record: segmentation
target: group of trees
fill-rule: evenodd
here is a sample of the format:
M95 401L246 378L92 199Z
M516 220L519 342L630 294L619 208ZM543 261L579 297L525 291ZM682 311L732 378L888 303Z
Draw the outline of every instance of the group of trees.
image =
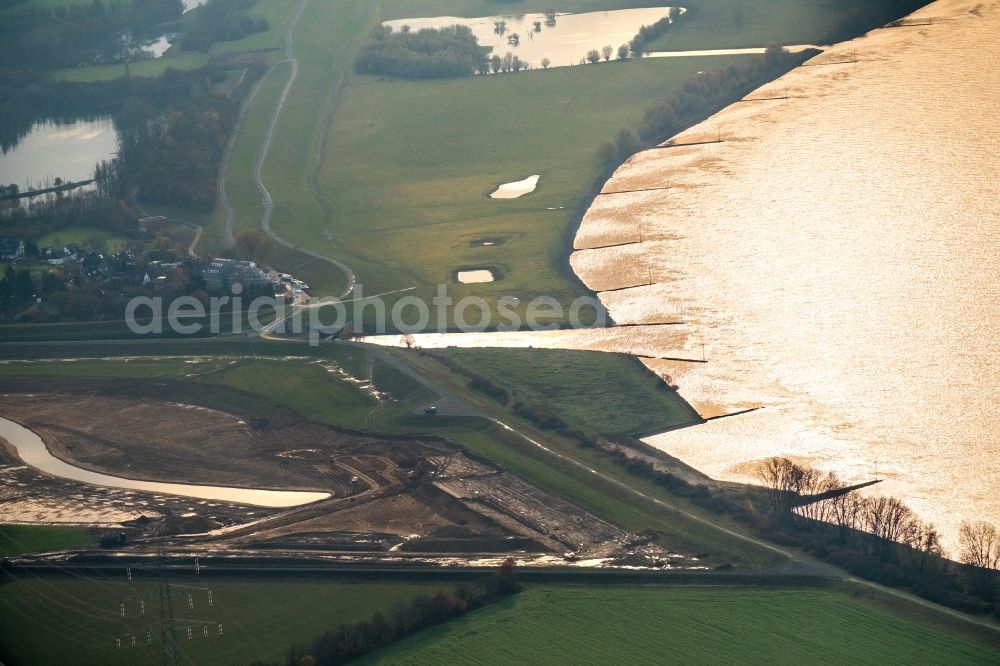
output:
M865 533L875 538L861 540L859 545L867 554L883 559L892 560L905 551L894 546L900 544L919 554L937 557L945 556L939 533L932 524L924 522L903 502L893 497L862 495L855 491L847 491L844 483L833 473L823 473L813 468L795 463L782 456L764 460L757 468L757 475L771 495L773 513L777 516L799 515L810 520L839 527L842 542L853 533ZM808 497L828 497L819 501L801 502Z
M465 26L456 25L437 29L422 29L414 32L406 27L397 32L386 26L379 26L374 29L368 41L361 50L355 62L356 72L367 74L377 74L415 79L442 78L471 75L482 69L485 52L470 29Z
M248 11L258 0L212 0L197 11L193 12L188 23L184 25L177 43L182 50L207 52L215 41L235 41L251 33L269 30L269 24L266 18L251 16Z
M164 115L140 100L129 100L120 122L119 172L136 188L144 201L177 205L209 211L215 204L217 175L237 110L236 103L231 99L207 93L188 99L187 103L174 106Z
M93 0L88 3L70 4L24 3L5 12L0 27L0 81L7 77L34 71L34 79L41 78L36 72L99 62L114 62L121 59L123 46L122 35L148 34L153 26L179 18L184 10L181 0Z
M779 47L772 47L762 56L745 60L742 64L732 64L724 68L703 71L688 78L678 92L669 94L647 110L638 131L638 139L630 129L622 129L612 142L606 142L599 147L598 158L604 164L613 165L624 160L640 147L640 141L649 143L677 133L694 117L707 113L713 108L742 94L755 84L773 78L776 73L789 68L810 56L806 53L792 54Z
M770 496L770 510L751 522L757 532L772 540L797 546L852 572L893 586L908 588L926 598L968 611L1000 613L1000 532L989 523L966 523L961 526L959 565L947 560L939 533L933 525L924 521L902 501L893 497L864 495L844 485L835 474L822 472L782 457L776 457L760 462L756 474Z
M300 666L307 663L313 666L328 666L347 662L423 629L485 606L507 596L517 593L521 588L516 576L516 566L513 558L507 558L494 575L477 585L461 584L454 594L443 590L430 595L419 595L408 604L399 606L387 616L378 611L369 620L350 625L343 625L320 636L308 648L299 645L290 649L284 662L286 666ZM264 666L260 661L255 666Z
M975 522L964 521L960 528L960 560L969 567L971 583L979 594L985 598L997 599L997 605L1000 606L1000 530L993 524L981 521Z
M681 10L676 6L669 9L668 15L652 24L642 26L637 33L629 43L628 46L632 53L638 55L642 53L647 43L666 33L672 23L680 16Z

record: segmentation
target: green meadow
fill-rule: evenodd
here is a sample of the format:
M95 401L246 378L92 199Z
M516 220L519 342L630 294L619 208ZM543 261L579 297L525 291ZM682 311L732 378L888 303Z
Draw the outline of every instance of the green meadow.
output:
M400 641L359 661L364 664L413 665L451 663L474 664L771 664L995 664L1000 658L1000 647L954 633L939 626L891 612L840 589L776 589L728 588L552 586L530 588L515 597Z
M179 663L231 665L282 660L289 645L305 643L340 624L367 620L376 612L386 613L420 594L430 594L446 586L420 583L293 581L237 581L195 578L170 580ZM156 580L138 576L129 584L123 571L119 578L73 573L50 575L25 572L0 585L0 660L9 666L24 666L32 664L68 664L101 666L161 663L163 653L159 625L159 594ZM195 609L188 609L188 594L192 595ZM212 607L208 606L207 589L212 589ZM131 636L136 635L136 648L131 646ZM192 637L187 639L187 628L192 627ZM220 637L217 622L224 630ZM140 599L146 612L141 614ZM120 611L124 602L125 619Z
M0 525L0 557L11 557L27 553L45 552L90 546L94 544L95 539L86 528L77 526L19 525Z

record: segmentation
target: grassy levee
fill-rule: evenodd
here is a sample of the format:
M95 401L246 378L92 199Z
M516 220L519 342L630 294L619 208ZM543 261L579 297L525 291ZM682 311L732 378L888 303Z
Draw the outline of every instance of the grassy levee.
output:
M85 527L76 526L29 525L0 525L0 557L11 557L29 553L36 553L88 547L94 544L95 538Z
M633 357L621 354L605 353L583 353L565 350L533 349L454 349L430 352L434 357L442 356L477 375L485 378L508 391L507 403L523 402L540 408L544 413L558 417L590 432L613 435L662 430L684 424L700 421L700 417L680 396Z
M256 660L281 661L290 645L306 643L336 625L368 620L376 611L389 615L396 605L409 602L413 597L451 587L442 583L293 581L170 579L180 664L245 664ZM25 666L31 664L68 664L109 666L115 664L160 664L163 652L159 628L159 599L156 579L139 577L129 584L123 572L117 578L69 573L57 576L20 571L14 580L0 584L0 660L9 666ZM212 589L213 605L208 608L206 587ZM187 593L193 594L194 610L188 610ZM145 615L140 615L139 600L145 601ZM192 628L192 639L187 639L187 626ZM223 633L220 637L216 623L222 623ZM131 636L136 635L137 646L131 646ZM124 601L126 618L122 618L121 605ZM152 643L147 645L147 631L151 633ZM116 638L121 638L121 649L116 648ZM209 627L207 638L202 627Z
M681 551L703 554L712 566L728 563L741 568L762 569L783 563L786 559L777 552L758 546L733 534L749 536L747 529L729 518L712 513L630 472L594 450L582 448L577 442L556 432L543 430L467 386L466 379L429 357L410 352L406 358L418 371L485 413L495 415L506 424L545 446L547 450L492 422L481 419L445 417L427 417L413 413L416 408L433 400L437 397L399 371L376 364L374 375L376 384L401 399L405 406L393 413L375 415L372 428L397 434L422 432L446 435L472 451L545 489L562 496L620 527L637 532L652 530L663 535L662 542ZM633 376L640 400L658 401L657 389ZM614 376L627 378L636 369L627 362L615 370ZM594 352L566 352L579 355L585 366ZM702 521L707 521L728 531L711 527ZM571 421L570 426L579 427L584 424ZM672 424L663 420L663 428Z
M850 663L991 664L1000 659L1000 648L980 637L960 634L947 627L904 614L890 612L876 604L854 597L850 588L804 589L684 588L570 586L533 587L508 600L419 633L361 659L358 663L407 665L449 663L532 664L561 663L598 664L640 664L663 663L704 664L775 664Z
M322 237L317 234L302 238L286 231L303 224L319 230L324 213L321 204L309 189L310 175L325 126L325 108L334 103L334 87L353 62L352 43L367 32L368 22L373 21L370 3L355 2L345 3L309 2L293 33L299 72L280 113L261 173L262 178L275 203L270 226L285 239L310 249L321 251ZM255 165L275 107L292 71L291 63L280 63L270 73L250 106L233 146L226 179L227 194L234 211L234 234L245 228L259 228L264 210L261 197L254 180ZM336 294L343 290L347 280L342 272L307 255L279 245L272 252L269 263L279 270L291 272L307 281L315 294ZM221 228L225 227L226 211L220 206L216 217ZM299 3L294 1L288 11L293 14L298 9ZM223 234L216 233L212 238L224 240Z
M333 243L321 233L328 213L325 207L330 205L323 193L313 191L311 184L312 173L318 160L330 114L342 94L341 83L350 75L356 51L377 19L377 3L352 0L344 2L309 2L294 29L294 53L298 61L298 74L279 117L262 171L262 178L274 200L271 228L282 237L296 245L324 254L335 256ZM314 277L308 282L318 294L339 292L346 283L340 271L329 265L313 260L313 274L323 272L331 276L323 283L317 284L318 278ZM340 256L353 266L364 260L354 256ZM395 281L394 287L405 286Z

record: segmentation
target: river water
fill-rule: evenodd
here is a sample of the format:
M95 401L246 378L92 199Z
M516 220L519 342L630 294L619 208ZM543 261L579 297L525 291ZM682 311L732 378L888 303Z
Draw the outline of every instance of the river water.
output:
M1000 519L1000 238L1000 2L941 0L908 17L909 27L887 28L833 48L772 84L671 141L701 145L650 150L633 156L605 186L604 192L667 188L599 196L583 220L572 261L576 273L596 291L654 283L601 295L618 323L680 320L684 326L637 330L633 342L609 344L659 356L707 359L707 364L650 360L651 368L670 375L684 396L706 417L760 407L755 412L653 437L647 441L719 479L747 480L747 462L784 454L839 473L846 480L886 479L874 491L898 496L942 529L952 550L961 519ZM621 247L585 250L614 243L635 243Z

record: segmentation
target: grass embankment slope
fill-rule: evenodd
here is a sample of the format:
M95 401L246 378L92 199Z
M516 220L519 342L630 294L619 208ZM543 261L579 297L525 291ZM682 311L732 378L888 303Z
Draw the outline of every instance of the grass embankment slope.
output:
M281 110L260 174L273 199L272 229L283 231L283 224L301 219L313 221L312 229L320 230L325 204L309 184L327 123L327 114L340 97L334 94L336 86L349 72L358 45L376 21L377 3L350 0L346 2L309 2L296 24L294 32L294 54L298 62L296 79ZM248 109L244 123L236 137L226 180L227 193L234 207L234 235L242 228L259 228L263 211L260 194L254 181L254 169L276 105L292 73L292 66L286 63L273 70ZM328 264L284 247L276 247L269 264L303 277L318 294L339 293L347 283L341 271ZM225 211L220 208L216 218L225 225ZM312 238L303 247L315 249L317 238ZM287 237L296 244L300 239Z
M532 349L455 349L433 351L434 356L442 356L508 390L510 403L524 402L593 433L616 435L661 430L699 420L697 413L677 394L633 357L614 353L583 353L566 350Z
M382 650L359 662L369 664L436 664L441 663L538 664L561 663L592 664L642 664L663 663L706 664L916 663L925 664L995 664L1000 658L1000 649L975 639L954 634L940 626L893 613L837 589L660 588L652 587L534 587L511 599L418 634Z
M180 664L245 664L257 660L282 660L289 645L306 643L334 626L368 620L375 612L390 613L395 606L406 603L419 594L431 594L443 586L418 583L260 581L242 582L200 578L170 580ZM68 574L61 576L41 576L24 571L13 581L0 585L0 659L9 666L44 664L110 665L115 664L161 664L162 648L159 627L159 595L156 581L137 577L133 583L128 583L124 571L116 578ZM213 604L209 608L206 589L211 589ZM139 600L145 601L145 615L140 615ZM125 602L126 618L122 620L121 604ZM131 635L136 635L137 647L131 647ZM187 640L187 626L192 627L192 639ZM188 593L196 606L188 609ZM223 633L220 637L216 623L222 623ZM152 636L152 645L147 644L147 630ZM116 648L116 638L121 638L122 648ZM206 623L209 629L207 638L202 632Z

